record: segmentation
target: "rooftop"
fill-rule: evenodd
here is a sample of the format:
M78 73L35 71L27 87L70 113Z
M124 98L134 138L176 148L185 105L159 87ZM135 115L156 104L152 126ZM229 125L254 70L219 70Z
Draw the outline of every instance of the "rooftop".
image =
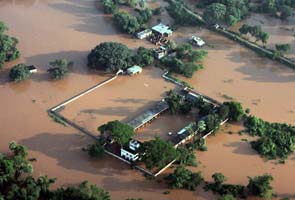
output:
M157 25L153 27L152 26L152 30L153 30L161 34L165 34L170 35L173 33L169 26L165 25L161 23Z

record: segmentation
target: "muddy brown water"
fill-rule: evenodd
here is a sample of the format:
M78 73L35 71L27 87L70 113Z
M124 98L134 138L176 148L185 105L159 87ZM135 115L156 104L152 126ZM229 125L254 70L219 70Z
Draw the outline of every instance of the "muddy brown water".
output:
M14 140L30 148L30 155L38 160L35 164L35 175L46 175L59 178L54 187L78 183L85 180L95 183L109 191L114 199L125 199L129 197L141 197L145 199L212 199L216 198L210 193L206 193L199 189L194 192L178 190L173 191L168 196L162 193L168 190L164 184L146 180L139 172L130 170L128 166L110 157L98 161L92 160L80 150L92 140L73 129L54 123L47 115L46 110L77 93L107 78L109 76L88 71L86 67L86 56L90 49L100 42L107 41L115 41L125 43L131 48L135 48L141 45L152 47L148 42L136 40L128 36L119 33L113 28L110 17L103 14L95 9L95 2L91 0L80 1L76 0L59 0L47 1L14 0L14 1L0 1L0 20L6 22L10 28L9 33L20 39L19 47L23 56L18 60L7 65L0 73L1 114L0 119L1 135L0 148L1 152L6 152L8 142ZM192 79L188 80L196 89L212 97L222 101L226 95L234 98L250 108L254 114L271 121L295 123L294 82L294 72L276 63L258 57L253 53L226 39L203 30L193 29L183 29L175 34L177 41L184 41L190 34L198 33L215 48L208 46L209 56L205 62L205 69L197 73ZM229 135L222 132L215 137L209 137L208 142L209 152L198 153L198 158L202 164L196 170L202 170L206 179L210 179L212 173L218 171L224 172L231 183L245 183L248 175L258 175L265 172L273 173L275 180L274 185L276 192L282 195L294 193L295 189L292 183L295 168L292 154L286 165L277 165L272 162L265 162L253 152L247 143L240 143L241 137L236 135ZM76 62L69 76L63 80L55 82L49 81L46 73L49 61L64 57ZM38 73L33 75L31 80L19 84L9 83L7 79L8 71L11 66L20 62L37 65ZM159 72L152 72L147 81L163 86L159 81ZM163 88L149 91L151 100L163 92ZM106 89L103 95L109 94Z

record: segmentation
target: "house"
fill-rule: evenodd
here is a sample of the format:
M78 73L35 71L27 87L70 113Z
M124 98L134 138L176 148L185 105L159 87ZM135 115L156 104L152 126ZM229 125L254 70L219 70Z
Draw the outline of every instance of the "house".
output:
M170 28L170 27L161 23L153 27L152 28L153 33L154 33L163 37L167 37L172 36L173 31Z
M205 41L200 38L196 36L192 36L190 39L190 42L194 45L198 46L199 47L203 47L201 46L205 45Z
M168 54L168 52L166 48L162 46L158 47L160 48L154 49L153 49L155 56L157 59L160 59L164 57Z
M33 65L29 65L31 66L27 66L27 67L31 74L32 73L36 73L37 72L37 68Z
M135 162L133 161L136 161L139 157L138 148L140 147L141 143L139 141L135 140L130 140L128 145L121 148L121 157L129 161Z
M138 74L142 72L142 68L139 66L135 65L127 69L127 74L130 75L134 75Z
M148 29L144 30L140 32L139 31L136 35L138 39L144 39L152 35L152 30Z

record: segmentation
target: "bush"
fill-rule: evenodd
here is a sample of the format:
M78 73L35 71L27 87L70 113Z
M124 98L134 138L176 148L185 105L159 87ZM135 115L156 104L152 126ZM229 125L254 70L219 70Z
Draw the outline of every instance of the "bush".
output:
M89 156L95 158L99 158L103 156L104 154L104 147L100 144L96 143L94 144L88 145L86 149L87 153L88 151Z
M173 173L166 177L167 182L169 187L173 188L174 189L180 189L195 190L197 186L198 186L203 182L203 178L201 174L201 172L195 173L191 172L190 170L186 169L182 166L178 166L174 171Z
M102 0L102 5L104 12L108 14L112 14L115 13L118 9L116 5L114 4L113 0Z
M26 80L30 78L30 72L27 66L23 64L19 64L15 66L10 70L9 76L12 81L16 82L20 82Z
M47 70L50 75L51 78L55 80L59 80L63 79L67 74L68 76L69 71L69 67L73 65L73 62L70 62L66 59L57 59L57 60L50 62L50 64L52 67Z
M272 176L268 174L264 174L263 176L257 176L253 178L249 178L249 183L247 186L248 189L250 194L257 196L262 197L265 199L271 199L273 193L271 185L270 184L272 180L273 182L273 178Z

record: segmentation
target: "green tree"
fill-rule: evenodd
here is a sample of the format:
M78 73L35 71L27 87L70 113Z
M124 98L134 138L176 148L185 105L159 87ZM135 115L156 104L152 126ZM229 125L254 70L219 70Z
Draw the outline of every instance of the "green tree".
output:
M130 49L129 50L127 46L120 43L114 42L104 42L95 47L88 56L88 67L99 70L100 69L104 70L108 72L115 72L120 69L125 69L129 67L132 63L132 53Z
M5 63L16 59L20 56L20 53L16 47L17 43L18 45L18 40L15 38L7 35L3 33L8 30L7 26L2 22L0 20L0 69L2 68Z
M183 189L194 190L202 183L203 179L201 172L195 173L192 172L181 165L176 168L173 173L169 175L166 179L169 186L170 187L176 189Z
M209 114L204 120L207 126L207 131L211 131L211 130L215 131L219 129L221 120L220 119L218 115L216 114Z
M109 133L112 138L118 143L121 145L127 144L129 141L134 135L134 129L128 125L120 122L117 120L109 122L99 127L98 128L98 132L99 130L102 134Z
M87 153L88 151L89 156L95 158L99 158L103 156L104 154L104 148L101 144L97 143L89 145L88 145L86 149Z
M112 14L116 12L118 8L117 7L114 3L113 0L102 0L102 5L104 12L108 14Z
M50 76L53 80L60 80L64 78L64 77L68 75L69 71L69 67L73 65L73 62L70 62L66 59L57 59L57 60L50 62L51 67L47 70Z
M137 18L125 12L116 12L114 16L114 21L117 27L122 31L129 34L133 34L134 33L140 29L140 24L137 19Z
M23 64L19 64L17 65L12 68L11 69L9 75L10 79L15 82L19 82L29 79L31 74L27 66Z
M280 12L280 17L282 20L286 20L288 18L292 15L292 9L291 7L287 5L283 5L282 7L281 5Z
M233 122L237 122L241 121L243 117L245 114L245 113L241 104L242 103L236 102L227 102L223 103L223 105L228 107L229 108L229 112L228 117L229 115L229 120Z
M203 17L207 24L211 25L213 24L217 24L223 22L225 18L226 12L226 6L224 4L218 3L213 3L210 5L204 10Z
M165 100L167 103L169 107L169 109L172 114L176 114L179 110L182 103L182 97L174 91L172 90L171 90L167 92L167 96L166 96Z
M273 177L272 176L268 174L264 174L263 176L258 176L251 178L249 178L249 183L247 187L250 193L253 195L257 196L262 197L265 199L271 199L273 194L272 186L271 185L271 181L273 181Z
M110 200L110 194L102 189L97 187L96 185L89 185L87 181L83 181L78 187L73 187L73 186L66 188L60 188L55 191L53 196L52 199L53 200L58 200L63 199L68 200L66 199L73 200Z
M280 56L290 52L291 50L291 45L289 44L276 44L275 46L276 50Z
M189 166L197 166L196 157L195 152L191 149L189 149L184 147L180 147L177 149L178 153L178 157L177 161L182 165Z
M136 54L135 53L134 59L134 63L143 67L143 66L147 66L153 64L154 62L154 57L153 50L151 49L147 49L143 47L139 47Z
M153 140L145 142L141 145L139 150L141 159L145 164L148 169L151 169L155 167L159 167L160 168L164 166L175 159L176 159L178 154L172 143L169 142L161 139L157 137Z

